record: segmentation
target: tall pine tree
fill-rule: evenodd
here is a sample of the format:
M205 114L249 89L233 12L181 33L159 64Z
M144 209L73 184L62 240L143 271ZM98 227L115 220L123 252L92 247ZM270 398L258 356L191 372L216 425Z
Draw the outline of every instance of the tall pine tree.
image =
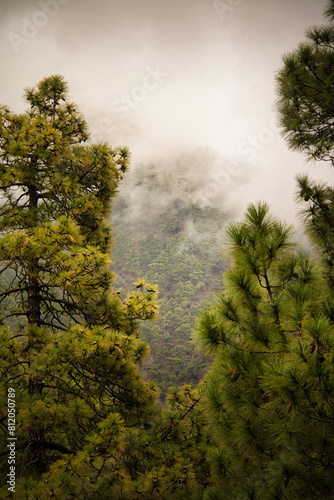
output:
M0 219L0 317L3 324L0 349L2 454L1 463L2 485L6 484L8 470L7 427L7 388L14 389L16 396L16 477L24 478L20 495L29 498L29 478L38 478L63 456L75 457L89 442L90 437L101 428L107 429L140 426L153 407L156 391L153 385L142 380L137 366L148 352L147 346L139 341L137 319L153 318L157 311L154 288L138 281L136 290L124 298L111 289L113 276L109 269L110 263L111 235L108 221L112 199L129 162L129 151L125 148L112 148L105 144L87 145L88 134L86 123L67 96L67 85L61 76L52 76L41 81L36 88L26 90L25 95L29 108L24 114L16 115L4 106L0 109L0 184L1 196ZM5 499L7 487L3 486L2 494Z
M293 248L290 235L291 230L270 214L267 204L249 205L243 221L229 226L228 233L233 267L225 275L225 290L212 307L200 317L197 335L203 349L213 357L213 363L204 383L208 417L214 444L210 457L212 472L217 486L207 489L205 498L246 498L259 499L330 498L334 490L334 386L333 367L334 333L332 294L321 265L314 262L305 254Z
M301 214L305 228L314 245L313 258L292 245L291 230L271 215L266 204L250 205L242 222L230 225L228 231L232 269L224 275L224 291L208 311L203 313L198 323L197 336L202 349L214 358L204 384L208 417L214 444L210 453L211 470L217 485L207 488L204 498L241 498L258 499L333 498L334 484L334 383L333 360L334 340L333 269L333 235L334 219L332 187L312 181L305 175L299 175L296 200L303 206ZM333 101L334 66L334 1L330 0L325 13L329 23L325 26L310 28L307 33L307 41L285 57L277 78L279 99L277 105L282 132L291 148L305 153L308 159L326 160L334 164Z

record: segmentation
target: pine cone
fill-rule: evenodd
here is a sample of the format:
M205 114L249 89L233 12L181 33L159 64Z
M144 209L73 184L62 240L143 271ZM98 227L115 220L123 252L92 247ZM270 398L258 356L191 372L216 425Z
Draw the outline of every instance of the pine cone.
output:
M326 350L329 350L329 346L327 342L326 341L322 339L322 340L319 341L320 344L325 347Z

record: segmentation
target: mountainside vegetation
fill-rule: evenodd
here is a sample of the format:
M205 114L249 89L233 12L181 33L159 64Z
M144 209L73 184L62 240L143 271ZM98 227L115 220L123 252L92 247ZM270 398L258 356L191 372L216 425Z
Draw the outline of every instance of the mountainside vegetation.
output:
M118 285L125 287L139 277L158 285L160 309L158 321L143 324L141 329L143 336L150 346L150 356L145 363L145 371L148 377L157 383L161 390L161 398L165 397L169 386L179 386L185 383L197 387L209 363L196 348L191 336L197 315L214 291L221 288L222 273L226 266L222 253L222 242L227 216L222 207L202 206L195 200L199 185L191 175L192 168L196 168L197 176L205 175L208 164L209 151L204 148L193 153L176 158L172 168L163 165L140 165L122 182L119 195L113 206L112 224L115 243L113 250L113 268L118 278Z

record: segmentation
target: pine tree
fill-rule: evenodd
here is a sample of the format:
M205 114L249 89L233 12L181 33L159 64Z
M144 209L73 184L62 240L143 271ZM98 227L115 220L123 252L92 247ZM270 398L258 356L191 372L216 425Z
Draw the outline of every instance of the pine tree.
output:
M205 381L207 411L214 445L210 453L211 469L217 485L208 489L204 498L247 498L258 499L331 498L334 490L334 389L333 364L334 332L332 299L329 286L321 266L293 247L291 240L291 229L270 215L267 204L249 205L243 222L230 225L227 231L233 263L232 269L225 274L225 289L211 309L203 313L199 321L197 336L203 350L213 357L213 363Z
M321 261L328 285L334 290L334 236L333 232L334 226L334 188L325 183L321 183L310 180L307 175L298 175L297 180L298 187L297 194L297 200L302 209L300 215L305 227L307 233L314 245L316 252L321 257Z
M137 320L152 318L156 315L155 288L141 281L136 283L137 289L124 298L110 287L114 276L110 271L111 232L108 221L113 196L130 160L127 148L112 148L106 144L87 145L87 125L72 103L68 101L67 85L61 76L52 76L41 81L36 88L26 90L25 95L29 108L23 115L16 115L4 106L0 109L0 184L1 196L0 219L0 317L3 324L0 349L2 450L1 471L4 479L8 473L7 426L7 388L14 389L16 397L16 475L25 478L20 486L21 498L32 498L35 492L30 490L30 477L38 478L64 456L71 460L78 456L102 432L110 432L108 439L112 440L114 428L121 434L125 427L140 425L152 410L156 396L156 387L140 378L138 365L148 353L148 347L139 340ZM57 484L64 480L70 491L74 478L56 477ZM5 485L1 493L4 499L7 489Z
M297 49L283 57L283 66L280 70L277 77L279 99L277 104L280 122L283 128L283 133L292 149L304 152L308 159L326 160L334 164L334 134L333 129L334 105L334 1L330 0L324 14L329 22L323 26L310 28L307 32L307 41L300 44Z
M76 456L66 455L63 459L53 463L48 473L44 474L42 481L29 481L20 492L23 498L32 491L38 499L46 499L53 495L57 498L72 499L87 499L160 500L179 499L183 497L196 500L200 500L207 485L211 483L210 471L206 455L208 439L207 429L204 420L204 410L200 403L201 396L196 389L186 386L172 391L166 408L155 407L154 412L146 418L142 427L128 426L117 415L112 414L99 425L96 432L90 435L88 444Z
M334 486L334 388L333 359L334 337L333 272L333 190L330 186L310 181L306 175L299 175L296 200L303 206L302 217L305 228L314 245L312 257L292 244L291 229L270 215L267 204L249 205L243 222L230 225L227 231L232 267L224 276L224 291L208 311L203 312L198 322L197 337L202 349L214 359L205 381L206 412L210 425L213 445L210 452L211 469L216 484L206 489L203 499L240 498L258 499L333 498ZM325 12L328 22L326 26L308 29L306 42L284 57L284 64L277 77L279 99L277 105L284 136L291 148L305 153L308 159L326 160L334 164L333 102L334 64L334 4L331 0Z
M129 153L126 148L112 149L105 144L87 146L83 143L88 139L86 124L72 103L67 101L67 87L61 76L44 79L36 89L26 90L25 96L31 108L23 115L14 115L4 106L1 110L1 191L3 195L0 216L0 228L6 237L2 239L3 259L6 263L6 273L10 286L2 292L1 299L5 306L4 318L25 316L29 324L46 325L54 329L61 329L61 322L79 314L88 321L93 312L92 307L88 312L85 295L81 293L79 283L66 274L71 267L81 266L87 276L95 277L97 270L94 263L95 257L102 259L96 252L107 254L110 250L111 238L107 217L117 185L128 165ZM102 275L90 283L90 288L98 293L101 286L107 290L112 276L103 265ZM62 247L66 255L59 255L58 262L55 256ZM20 263L19 279L15 276L19 259ZM22 251L29 254L29 259L22 259ZM8 308L9 298L14 298L11 302L13 309ZM83 253L79 248L88 247ZM60 322L59 311L60 307L62 318Z

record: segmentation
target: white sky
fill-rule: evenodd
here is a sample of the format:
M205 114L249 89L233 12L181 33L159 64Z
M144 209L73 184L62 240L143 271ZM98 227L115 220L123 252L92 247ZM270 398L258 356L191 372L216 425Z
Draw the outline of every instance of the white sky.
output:
M311 25L323 23L324 0L219 0L220 16L213 0L0 0L0 37L2 77L0 81L0 102L9 105L14 112L24 111L22 96L23 89L52 74L62 74L69 84L71 97L85 117L96 139L109 140L113 145L124 144L131 148L134 170L139 162L173 158L183 151L203 147L213 148L217 156L213 170L208 168L206 184L215 192L220 188L222 201L240 217L249 202L267 200L276 213L293 222L295 211L293 200L296 172L307 171L315 178L334 181L334 170L326 166L306 164L302 155L290 152L275 128L275 74L281 67L283 54L295 48L304 38L304 32ZM210 201L210 188L201 194ZM242 168L231 173L231 163Z

